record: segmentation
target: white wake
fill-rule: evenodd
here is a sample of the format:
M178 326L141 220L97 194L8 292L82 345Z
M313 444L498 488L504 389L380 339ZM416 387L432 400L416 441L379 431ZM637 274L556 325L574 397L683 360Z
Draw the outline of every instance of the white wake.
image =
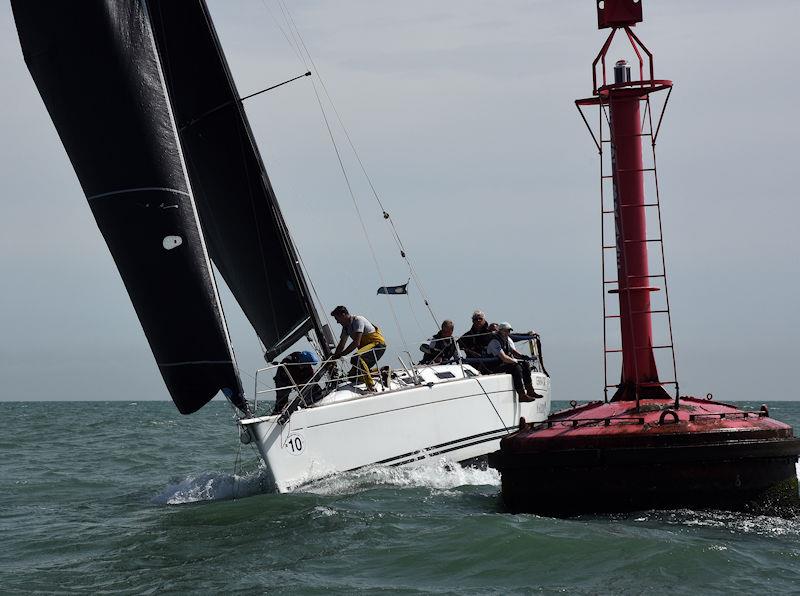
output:
M335 475L307 483L297 488L296 492L323 495L347 495L382 487L411 488L427 488L441 493L465 486L500 486L500 476L496 470L465 467L444 458L421 460L412 466L400 467L375 466ZM197 502L231 500L270 492L267 475L262 467L251 472L241 475L219 472L209 472L174 480L159 494L151 499L155 505L178 505Z
M445 458L423 460L413 466L399 467L374 466L340 474L306 484L300 490L314 494L327 495L338 495L349 494L383 486L403 488L426 488L438 491L447 491L465 486L500 486L500 474L492 468L482 469L462 466Z
M219 472L206 472L199 475L175 480L158 495L152 499L153 503L163 505L177 505L203 501L216 501L237 499L267 492L266 484L266 478L262 469L258 469L252 472L242 475Z

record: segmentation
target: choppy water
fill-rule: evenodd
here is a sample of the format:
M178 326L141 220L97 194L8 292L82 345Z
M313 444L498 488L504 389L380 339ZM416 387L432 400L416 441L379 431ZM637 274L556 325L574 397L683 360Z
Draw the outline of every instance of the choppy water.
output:
M229 409L216 402L192 417L181 417L169 402L0 403L0 593L7 594L35 592L93 592L385 593L496 594L540 593L761 593L800 592L800 520L717 512L657 511L562 520L504 513L499 498L499 478L494 471L467 470L435 460L419 470L375 469L320 482L301 493L286 495L264 494L256 454L242 450L239 474L234 474L238 444ZM800 403L772 403L771 414L800 428Z

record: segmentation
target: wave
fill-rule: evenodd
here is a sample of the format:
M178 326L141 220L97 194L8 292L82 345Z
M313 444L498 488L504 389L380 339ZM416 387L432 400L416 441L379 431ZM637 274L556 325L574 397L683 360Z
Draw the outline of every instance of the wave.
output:
M720 510L702 510L678 509L676 510L656 510L639 513L633 521L638 523L645 522L655 522L672 526L707 528L723 531L727 534L735 534L739 535L752 534L764 536L800 536L800 518L785 518L776 516ZM611 518L626 519L622 514Z
M303 485L300 491L322 495L339 495L356 493L374 488L390 486L400 488L426 488L438 491L448 491L464 486L500 486L500 476L496 470L489 468L464 467L457 463L445 458L423 460L413 466L399 467L375 466L335 475Z
M252 472L241 475L219 472L205 472L197 476L189 476L179 480L175 480L158 495L151 500L154 504L163 505L180 505L194 502L231 500L269 492L267 480L264 469L260 468Z
M412 466L400 467L375 466L335 475L308 483L298 488L298 492L322 495L346 495L386 486L401 488L425 488L444 492L465 486L500 486L500 476L496 470L489 468L464 467L446 458L424 460ZM266 471L260 467L255 470L241 475L218 472L205 472L199 475L176 479L151 501L160 505L177 505L207 501L232 500L271 492ZM800 461L796 465L797 475L800 480ZM786 527L775 531L787 531Z
M413 466L401 467L376 466L338 474L302 485L295 492L328 496L353 494L380 487L413 488L425 488L440 492L446 492L464 486L500 486L500 477L496 470L466 467L445 458L422 460ZM242 475L219 472L209 472L174 480L159 494L151 499L152 503L159 505L180 505L199 502L232 500L272 492L266 471L262 467Z

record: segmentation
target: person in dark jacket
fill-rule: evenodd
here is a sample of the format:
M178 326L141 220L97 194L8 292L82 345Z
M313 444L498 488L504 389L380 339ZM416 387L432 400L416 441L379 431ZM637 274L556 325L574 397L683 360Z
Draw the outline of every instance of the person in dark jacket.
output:
M491 340L487 348L487 354L499 358L500 362L494 367L494 372L511 374L514 388L520 402L530 402L543 396L533 390L530 364L525 356L517 351L514 343L510 336L512 329L510 324L502 321L498 326L498 330Z
M492 337L484 313L479 310L475 310L472 316L472 327L458 339L458 346L463 350L468 358L481 358L485 356L485 349Z
M449 361L454 359L456 354L456 346L453 338L454 324L452 320L444 320L441 326L441 330L435 334L429 344L423 346L425 354L420 364L436 364Z
M303 390L315 374L313 365L319 363L311 351L294 351L282 360L274 378L276 393L276 400L272 414L278 414L284 409L288 402L288 397L293 389ZM309 403L316 401L321 397L321 388L316 384L308 387L306 391L308 395L307 399Z

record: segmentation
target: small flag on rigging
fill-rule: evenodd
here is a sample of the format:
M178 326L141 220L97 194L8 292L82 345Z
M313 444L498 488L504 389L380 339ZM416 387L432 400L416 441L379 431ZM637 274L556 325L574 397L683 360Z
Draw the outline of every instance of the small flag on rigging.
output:
M377 295L384 294L391 295L408 294L408 290L407 288L409 281L404 284L395 286L387 286L379 287L377 291Z

